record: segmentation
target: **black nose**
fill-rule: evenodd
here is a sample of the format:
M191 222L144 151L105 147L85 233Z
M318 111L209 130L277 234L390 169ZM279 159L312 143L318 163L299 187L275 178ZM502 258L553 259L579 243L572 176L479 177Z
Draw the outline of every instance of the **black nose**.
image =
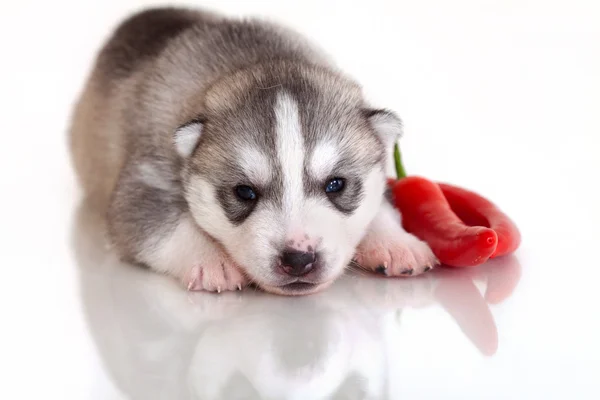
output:
M314 266L316 260L316 256L314 252L303 252L292 250L284 251L281 258L282 268L288 275L297 276L302 276L306 274L312 270Z

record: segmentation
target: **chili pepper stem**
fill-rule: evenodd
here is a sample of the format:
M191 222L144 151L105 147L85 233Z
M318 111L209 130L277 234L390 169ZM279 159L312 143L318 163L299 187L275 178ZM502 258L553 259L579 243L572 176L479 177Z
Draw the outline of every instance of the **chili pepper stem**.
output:
M403 165L402 162L401 154L398 142L396 142L394 146L394 156L395 166L397 178L398 180L406 177L407 175Z

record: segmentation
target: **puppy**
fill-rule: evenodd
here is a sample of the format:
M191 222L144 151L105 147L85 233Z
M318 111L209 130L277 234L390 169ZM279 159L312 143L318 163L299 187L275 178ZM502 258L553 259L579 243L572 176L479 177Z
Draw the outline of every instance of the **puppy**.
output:
M257 20L234 20L203 11L163 8L143 11L122 23L99 53L92 73L75 108L70 137L74 165L86 196L105 209L111 242L124 259L175 277L189 290L234 291L252 283L267 291L287 295L308 294L326 287L342 274L353 258L361 267L392 276L421 274L437 263L428 245L403 230L398 212L384 199L386 158L401 133L401 120L391 111L372 108L364 99L359 85L336 68L327 56L297 33L274 24Z

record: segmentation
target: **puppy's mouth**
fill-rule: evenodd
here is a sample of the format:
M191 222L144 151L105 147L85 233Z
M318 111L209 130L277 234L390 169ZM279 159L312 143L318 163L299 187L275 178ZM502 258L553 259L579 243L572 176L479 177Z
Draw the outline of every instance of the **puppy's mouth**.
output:
M333 280L322 282L312 282L300 280L293 281L285 284L276 286L266 285L260 285L261 288L267 292L280 295L291 296L298 296L311 294L322 290L330 285L334 281Z
M297 292L304 291L309 291L313 289L319 285L316 283L301 281L294 281L296 282L289 283L279 287L285 291L290 291L294 292L299 291Z

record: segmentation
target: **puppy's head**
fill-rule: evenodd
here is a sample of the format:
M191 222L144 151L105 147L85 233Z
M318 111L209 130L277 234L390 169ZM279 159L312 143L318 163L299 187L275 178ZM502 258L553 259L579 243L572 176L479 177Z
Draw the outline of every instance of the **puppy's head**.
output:
M400 134L400 120L390 112L366 108L359 86L335 73L320 69L281 64L276 66L243 71L216 83L203 97L200 116L181 126L175 134L175 147L184 161L184 191L191 213L202 229L219 241L256 284L268 291L284 294L305 294L326 286L341 274L350 261L359 242L382 202L385 185L384 167L386 151Z

